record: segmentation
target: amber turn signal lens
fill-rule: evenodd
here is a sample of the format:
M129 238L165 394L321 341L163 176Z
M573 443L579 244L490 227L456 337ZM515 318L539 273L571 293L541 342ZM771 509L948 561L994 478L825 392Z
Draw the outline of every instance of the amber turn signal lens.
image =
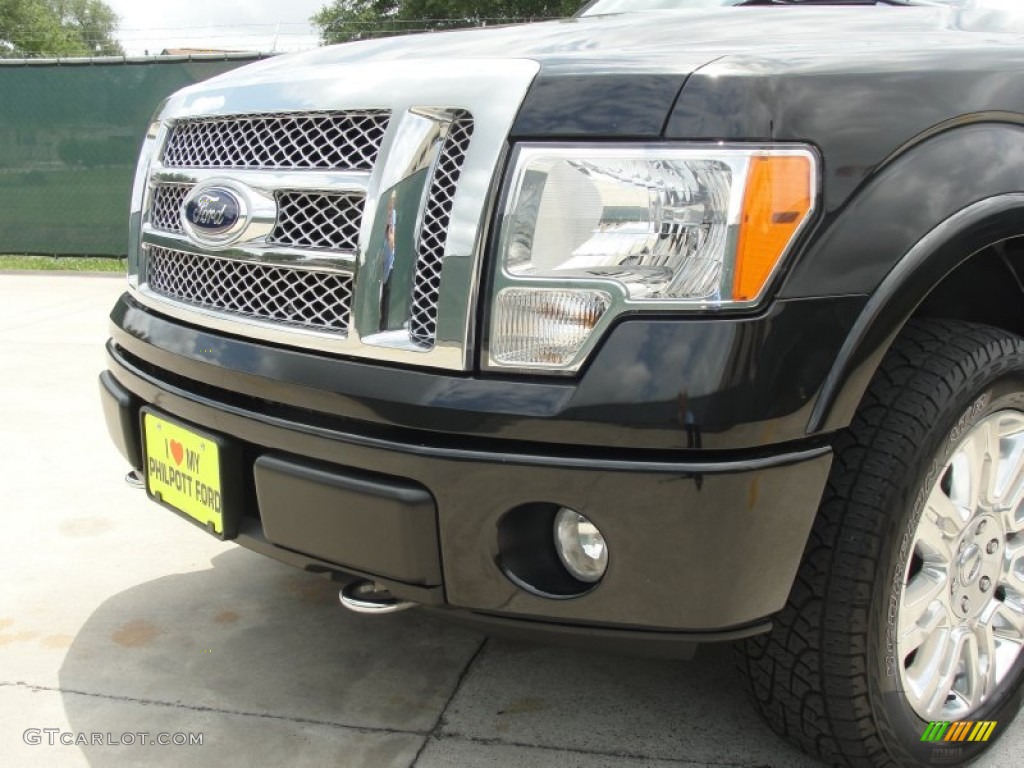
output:
M778 262L782 257L810 211L812 203L813 171L810 159L805 156L758 156L751 159L738 241L733 284L733 301L751 301L759 296Z

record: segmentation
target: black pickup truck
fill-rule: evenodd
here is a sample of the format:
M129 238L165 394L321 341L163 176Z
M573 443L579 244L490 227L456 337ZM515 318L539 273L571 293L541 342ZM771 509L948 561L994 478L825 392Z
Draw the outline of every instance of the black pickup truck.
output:
M486 631L679 657L705 642L734 641L755 704L777 732L830 764L857 766L960 764L974 758L1009 726L1021 703L1024 630L1024 9L998 0L742 2L731 0L596 0L573 19L525 26L364 41L261 62L177 93L161 107L144 142L132 201L129 287L114 309L101 392L111 436L152 498L220 537L340 582L343 605L373 614L419 605Z

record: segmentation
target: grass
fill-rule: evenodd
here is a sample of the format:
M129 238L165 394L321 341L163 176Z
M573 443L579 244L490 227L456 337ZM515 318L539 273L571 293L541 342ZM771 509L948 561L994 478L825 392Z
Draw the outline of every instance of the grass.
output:
M64 257L0 255L0 271L54 271L126 273L126 260L117 258L95 257Z

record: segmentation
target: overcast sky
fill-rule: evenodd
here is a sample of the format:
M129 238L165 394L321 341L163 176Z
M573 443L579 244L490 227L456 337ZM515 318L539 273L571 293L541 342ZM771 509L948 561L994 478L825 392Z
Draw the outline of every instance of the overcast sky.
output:
M154 2L150 0L104 0L121 18L119 37L128 55L156 54L165 48L208 48L242 50L285 51L305 50L318 45L316 29L309 24L309 17L328 4L328 0L174 0L167 2Z

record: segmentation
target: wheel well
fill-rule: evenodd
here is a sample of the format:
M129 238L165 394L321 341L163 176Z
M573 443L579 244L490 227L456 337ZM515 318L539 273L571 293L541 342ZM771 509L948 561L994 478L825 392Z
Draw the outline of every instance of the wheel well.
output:
M913 317L954 319L982 323L1000 328L1024 337L1024 245L1024 237L1008 240L981 250L945 277L929 294L914 312Z

